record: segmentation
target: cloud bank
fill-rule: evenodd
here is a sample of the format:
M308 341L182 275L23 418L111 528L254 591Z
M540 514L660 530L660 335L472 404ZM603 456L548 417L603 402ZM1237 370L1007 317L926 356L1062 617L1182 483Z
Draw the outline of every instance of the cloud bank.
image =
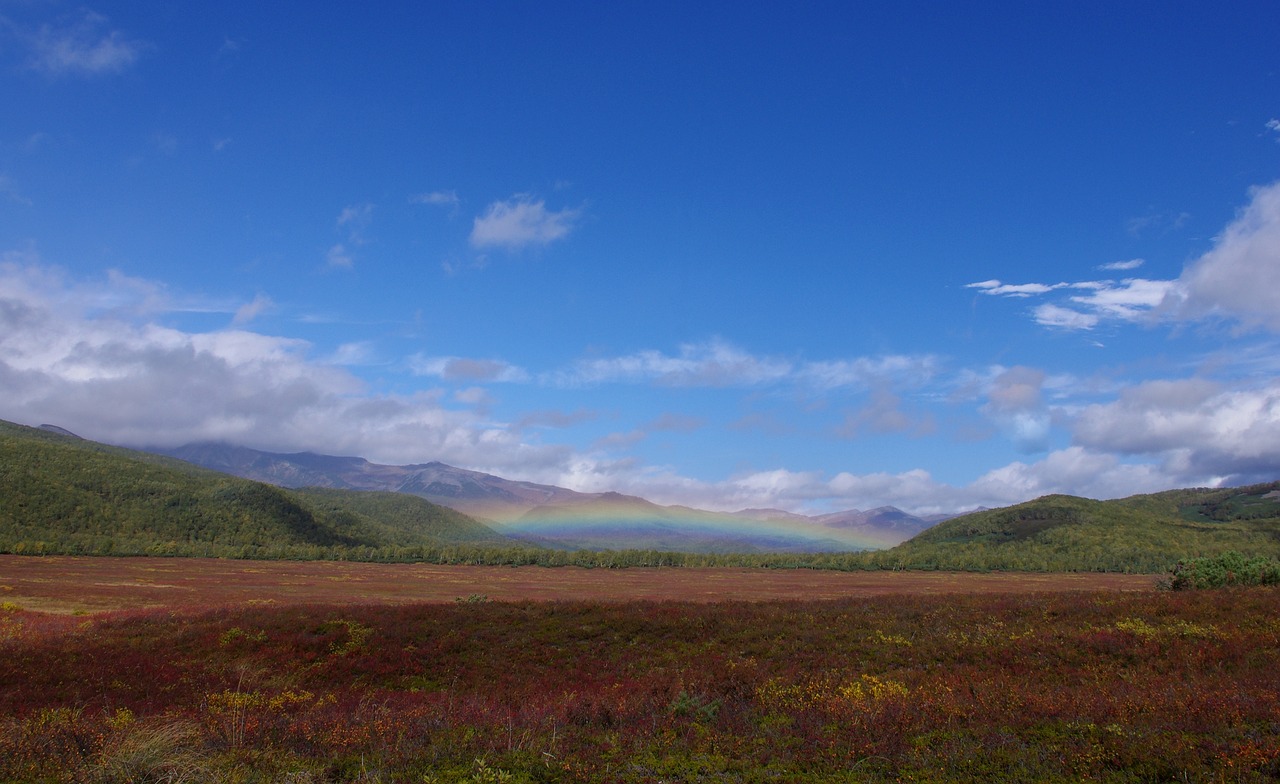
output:
M1270 377L1241 386L1199 377L1145 381L1070 412L1049 402L1074 385L1031 366L949 370L934 356L895 355L816 362L756 355L722 340L686 345L674 354L652 351L580 361L560 371L535 373L499 358L419 357L406 361L408 372L437 379L446 388L397 394L374 391L344 366L370 351L364 344L347 344L327 357L316 357L307 341L251 331L246 324L273 305L265 293L245 302L209 302L170 291L160 284L112 272L99 280L73 280L28 253L8 253L0 263L0 418L28 424L53 423L105 443L166 446L210 439L272 450L356 454L384 463L443 462L515 478L567 486L578 490L631 492L658 502L727 510L764 506L819 512L891 504L917 513L946 512L1013 503L1054 491L1104 498L1174 487L1273 478L1280 469L1280 384ZM831 440L889 433L932 436L937 428L929 412L913 410L896 390L924 384L932 396L953 389L953 401L989 421L1019 449L1042 457L990 469L963 486L940 481L923 468L865 474L769 468L716 479L696 478L624 454L657 433L668 439L716 435L707 420L672 411L575 447L540 440L599 418L591 409L530 410L508 422L492 420L489 383L538 385L544 394L572 394L575 384L631 384L658 388L697 385L717 389L788 385L809 390L850 389L868 401L832 427ZM186 310L225 314L227 327L205 333L162 325L163 315ZM1067 429L1071 446L1053 449L1047 436L1053 426Z

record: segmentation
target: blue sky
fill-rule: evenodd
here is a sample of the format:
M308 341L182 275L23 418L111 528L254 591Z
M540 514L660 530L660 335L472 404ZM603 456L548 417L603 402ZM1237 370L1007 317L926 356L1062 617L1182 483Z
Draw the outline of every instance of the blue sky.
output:
M1228 4L1000 3L751 4L446 2L402 5L65 3L0 1L0 419L57 424L101 441L157 447L213 438L271 450L356 454L384 463L444 462L504 476L716 509L775 507L812 513L892 504L917 513L1002 505L1057 491L1104 499L1174 487L1280 479L1280 66L1274 52L1280 5L1258 2Z

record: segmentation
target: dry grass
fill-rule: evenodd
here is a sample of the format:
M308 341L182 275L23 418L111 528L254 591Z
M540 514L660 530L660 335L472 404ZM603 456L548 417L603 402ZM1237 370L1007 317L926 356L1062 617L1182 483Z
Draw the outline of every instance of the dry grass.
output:
M608 569L466 566L332 562L246 561L192 558L127 558L0 555L0 600L31 610L62 613L87 613L150 607L195 607L251 603L433 603L480 595L497 601L601 601L662 600L691 601L829 599L901 594L1054 592L1084 590L1152 591L1156 582L1153 576L1093 573L1046 574L1030 573L868 572L722 568L652 568Z

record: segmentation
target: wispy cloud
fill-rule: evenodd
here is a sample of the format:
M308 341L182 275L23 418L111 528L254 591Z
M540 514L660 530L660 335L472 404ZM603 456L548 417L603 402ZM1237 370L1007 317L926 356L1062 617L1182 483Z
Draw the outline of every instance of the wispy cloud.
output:
M584 422L594 420L599 416L596 412L580 408L570 412L565 412L557 410L546 410L530 412L521 417L515 425L516 429L537 428L565 429Z
M822 391L845 387L868 387L884 378L914 385L936 373L937 359L931 355L891 355L838 360L804 362L783 357L755 355L721 339L714 339L706 342L682 344L674 355L657 350L645 350L622 356L581 360L566 371L549 374L543 380L552 385L569 386L614 383L651 383L663 386L686 387L750 387L781 383L793 383Z
M1096 315L1087 313L1053 304L1042 304L1032 310L1035 321L1043 326L1059 328L1070 330L1089 330L1095 328L1101 319Z
M793 363L782 359L754 356L719 339L705 343L681 345L678 355L672 356L656 350L646 350L619 357L589 359L580 361L570 371L553 374L550 379L554 384L567 386L627 382L649 382L671 386L703 386L716 387L751 386L780 380L789 376L794 370Z
M513 251L533 246L542 246L567 237L575 227L581 216L581 209L547 210L544 200L535 198L528 194L518 194L510 199L490 204L481 216L475 217L470 239L471 244L477 248L495 247Z
M408 361L412 372L418 375L437 377L447 381L480 382L523 382L529 380L529 374L524 370L503 360L491 359L477 359L458 357L437 357L415 356Z
M121 72L134 64L146 47L143 43L129 38L120 31L108 28L108 18L84 8L76 17L58 24L44 24L29 36L30 54L27 64L28 68L54 76L71 75L88 76Z
M342 269L351 269L356 264L353 249L366 244L365 232L372 223L375 206L369 202L345 206L339 213L334 225L336 230L345 237L343 241L333 244L326 253L326 263L329 268Z
M1022 366L1016 366L1008 369L995 378L989 390L987 402L982 406L982 412L989 417L1004 431L1021 452L1037 452L1047 450L1051 420L1049 413L1044 404L1042 392L1047 375L1040 369Z
M252 301L238 308L231 323L238 326L246 324L256 319L259 315L272 309L275 305L274 301L264 294L259 293Z
M445 191L436 191L428 192L412 195L409 199L411 203L451 207L456 208L460 203L460 199L457 193L451 190Z
M325 255L327 265L331 268L351 269L354 265L354 260L351 254L347 248L343 243L337 243L329 248Z
M998 280L993 279L980 282L968 284L964 287L978 289L982 293L994 296L1023 297L1028 297L1047 293L1054 290L1068 287L1068 283L1047 284L1037 283L1015 284L1005 284Z
M843 423L835 432L839 437L851 439L869 434L880 435L894 433L907 433L913 436L923 436L936 431L936 422L931 414L913 415L904 410L902 398L887 386L882 384L873 389L867 404L861 408L847 414Z
M345 206L336 220L336 226L345 227L352 231L360 231L367 227L371 221L375 205L368 203Z
M1126 271L1136 269L1140 267L1145 263L1144 259L1139 258L1125 261L1117 261L1099 265L1095 268L1104 271Z
M27 206L32 205L32 201L25 196L12 178L4 174L0 174L0 197L9 202Z

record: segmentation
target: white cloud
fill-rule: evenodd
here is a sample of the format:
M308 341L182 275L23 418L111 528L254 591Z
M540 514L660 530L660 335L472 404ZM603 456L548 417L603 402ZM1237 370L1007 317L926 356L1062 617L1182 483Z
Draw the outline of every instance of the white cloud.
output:
M308 342L235 328L195 334L156 323L185 299L160 285L115 273L97 282L73 281L25 253L5 253L0 264L0 417L30 424L50 422L102 441L130 444L174 445L197 440L224 440L270 450L358 454L385 463L444 462L515 478L553 483L586 491L617 490L660 502L728 510L766 506L813 512L892 505L919 513L1002 505L1051 492L1114 497L1178 486L1280 475L1280 381L1241 390L1201 379L1152 382L1133 387L1111 402L1082 408L1074 420L1075 444L1031 463L1013 462L965 484L942 483L923 470L863 474L767 469L709 482L633 459L523 440L526 427L567 427L597 416L588 410L532 413L515 425L488 420L486 382L531 380L527 372L500 359L417 358L417 370L457 383L457 390L378 394L339 365L368 356L367 344L347 344L328 358L312 358ZM678 383L804 383L806 364L764 359L718 341L685 347L678 357L634 355L640 369L608 367L606 377ZM971 382L983 412L1021 445L1041 447L1052 411L1045 398L1069 382L1032 367L992 368ZM858 426L888 432L901 429L903 406L890 387L894 373L915 367L910 361L875 361L869 365L884 374ZM622 448L656 431L683 433L699 428L702 421L669 414L596 443L595 448Z
M1215 382L1199 378L1153 381L1124 390L1116 401L1089 406L1080 413L1074 425L1074 441L1092 449L1163 459L1167 471L1186 482L1202 477L1238 477L1243 481L1280 476L1280 381L1273 380L1258 389L1228 389Z
M850 360L819 361L803 363L797 368L796 377L801 381L818 389L833 389L843 387L867 388L889 380L901 385L914 386L922 384L936 376L939 370L940 361L935 355L924 354L920 355L886 355L875 357L860 357Z
M1251 190L1251 201L1215 239L1214 247L1186 268L1174 287L1167 292L1160 307L1166 317L1181 319L1224 318L1238 322L1246 328L1260 327L1273 331L1280 331L1280 182Z
M1137 279L1129 279L1116 283L1108 281L1076 284L1075 288L1092 290L1087 296L1070 296L1070 301L1092 311L1100 317L1131 321L1137 321L1147 317L1153 309L1161 304L1176 284L1172 281Z
M992 419L1022 452L1035 452L1047 449L1051 420L1050 414L1043 402L1042 390L1047 376L1042 370L1015 365L994 378L988 392L987 402L982 408L982 412Z
M1068 297L1065 304L1050 302L1032 309L1033 318L1041 325L1067 329L1090 330L1104 321L1153 322L1197 321L1212 318L1235 322L1245 329L1260 328L1280 332L1280 182L1251 190L1250 201L1216 239L1211 250L1189 264L1177 280L1127 279L1120 281L1083 281L1074 283L1005 285L994 279L967 285L986 294L1016 297L1040 296L1061 289L1089 292ZM1119 270L1137 268L1141 259L1102 265L1102 269Z
M238 326L249 323L263 313L272 309L276 305L270 297L260 293L250 302L240 307L234 315L232 323Z
M83 9L77 19L58 25L42 25L29 39L31 53L27 64L29 68L54 76L67 75L94 75L120 72L135 64L144 48L143 43L129 39L119 31L107 29L107 18Z
M1139 258L1125 261L1118 261L1099 265L1097 269L1105 271L1125 271L1139 268L1145 263L1144 259Z
M906 385L920 384L935 376L939 360L931 355L890 355L842 360L799 362L784 358L754 355L723 340L714 339L706 342L682 344L675 356L656 350L645 350L622 356L581 360L570 370L546 375L543 380L553 385L570 386L610 383L646 383L682 387L746 387L788 382L810 387L821 391L844 387L867 388L887 380Z
M1045 303L1033 309L1033 315L1036 322L1044 326L1076 330L1089 330L1096 326L1100 320L1097 315L1086 313L1052 304Z
M1043 294L1059 289L1067 287L1068 283L1047 284L1037 283L1015 284L1004 284L1000 281L994 279L965 285L965 288L971 288L978 289L982 293L994 296L1025 297Z
M1267 129L1280 134L1280 120L1276 119L1271 119L1264 125ZM1280 137L1277 137L1277 143L1280 143Z
M985 506L1003 506L1049 494L1062 493L1098 499L1118 498L1141 493L1160 491L1172 487L1173 479L1153 466L1142 464L1125 464L1112 454L1092 452L1078 445L1052 452L1042 460L1031 464L1015 462L988 472L958 494L961 498L971 499Z
M789 376L793 369L793 364L785 360L756 357L719 339L704 343L681 345L678 356L669 356L653 349L619 357L579 361L571 371L551 375L548 379L553 384L567 386L624 382L652 382L673 386L750 386L780 380Z
M238 330L192 333L161 326L150 321L156 307L134 308L144 285L120 274L99 283L73 283L55 270L17 263L12 253L0 267L0 418L29 424L54 423L91 438L112 443L167 446L202 440L223 440L276 451L317 450L341 454L359 454L380 462L405 463L435 459L491 472L561 471L571 453L567 448L524 444L513 432L480 419L478 413L444 408L438 394L378 395L340 367L309 358L310 345L304 341Z
M537 199L527 194L519 194L508 200L491 204L480 217L475 218L470 238L471 244L478 248L497 247L512 251L520 250L526 247L544 245L567 237L580 217L581 210L568 208L558 211L548 211L543 200Z
M375 208L374 204L365 203L356 205L345 206L337 218L336 225L340 227L347 227L353 230L357 231L368 226L372 219L373 212Z

